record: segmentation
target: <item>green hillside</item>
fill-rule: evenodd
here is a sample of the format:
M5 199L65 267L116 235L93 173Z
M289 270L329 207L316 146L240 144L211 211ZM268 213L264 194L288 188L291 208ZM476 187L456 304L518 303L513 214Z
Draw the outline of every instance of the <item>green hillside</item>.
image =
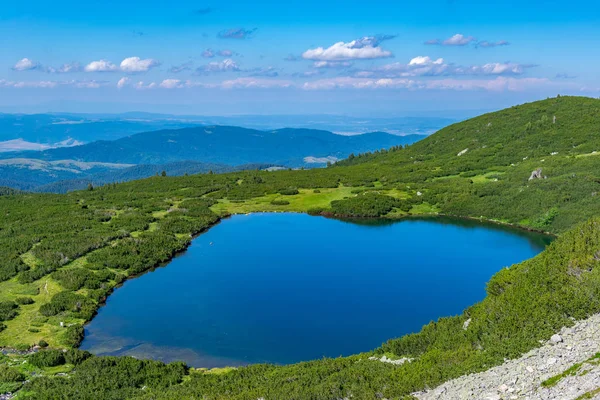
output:
M47 350L33 356L14 354L0 359L0 389L20 389L18 398L279 399L398 398L466 373L483 370L535 347L563 326L600 311L600 220L594 217L600 214L600 114L600 100L574 97L562 97L514 107L450 126L414 145L352 157L329 168L305 171L242 171L223 175L209 174L178 177L157 177L60 195L22 193L0 197L0 245L3 253L0 268L0 346L22 349L41 343L53 348L75 348L83 336L83 325L117 284L167 260L190 243L191 235L209 228L223 216L235 212L270 211L299 211L332 216L400 218L416 215L443 214L494 221L557 234L558 238L539 256L498 272L487 285L487 298L458 315L431 322L418 333L395 339L368 353L335 359L324 359L287 366L256 365L232 370L191 370L182 365L111 357L95 357L75 349L65 353ZM368 359L385 355L391 358L409 357L413 362L396 365ZM541 169L540 178L529 179L533 171ZM68 376L53 376L62 371Z

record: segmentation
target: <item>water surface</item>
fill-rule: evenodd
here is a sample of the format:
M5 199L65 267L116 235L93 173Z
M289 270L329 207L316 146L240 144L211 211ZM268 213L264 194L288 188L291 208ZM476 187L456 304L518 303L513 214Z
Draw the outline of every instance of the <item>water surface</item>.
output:
M442 316L455 315L485 297L485 283L497 270L536 255L549 241L548 237L486 224L445 219L409 220L398 222L364 221L348 222L299 214L280 213L241 215L227 219L194 240L187 251L162 267L127 282L113 293L88 326L81 348L102 355L129 355L166 361L182 360L195 367L215 367L265 362L285 364L327 356L332 357L371 350L390 338L417 331L425 324Z

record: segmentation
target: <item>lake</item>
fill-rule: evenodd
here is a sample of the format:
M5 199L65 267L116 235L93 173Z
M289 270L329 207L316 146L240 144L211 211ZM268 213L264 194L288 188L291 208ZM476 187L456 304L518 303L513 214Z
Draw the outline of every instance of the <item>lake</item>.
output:
M166 265L126 282L112 294L87 327L81 348L99 355L125 355L169 361L181 360L195 367L223 367L265 362L283 364L319 358L353 354L374 349L388 339L419 330L425 324L440 317L454 315L485 297L485 283L500 269L532 257L541 252L551 239L547 236L476 222L447 219L409 219L396 222L366 220L350 222L292 213L239 215L228 218L193 240L191 247Z

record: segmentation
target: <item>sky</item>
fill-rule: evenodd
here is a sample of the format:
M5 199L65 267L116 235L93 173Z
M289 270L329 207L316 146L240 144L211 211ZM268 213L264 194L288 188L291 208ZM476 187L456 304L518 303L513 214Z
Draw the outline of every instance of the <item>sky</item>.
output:
M600 2L587 0L505 0L501 2L484 0L376 1L249 1L233 0L216 2L147 0L97 1L64 0L57 2L32 0L3 4L0 18L0 112L117 112L140 111L206 115L274 114L335 114L359 116L392 116L499 108L556 95L600 96Z

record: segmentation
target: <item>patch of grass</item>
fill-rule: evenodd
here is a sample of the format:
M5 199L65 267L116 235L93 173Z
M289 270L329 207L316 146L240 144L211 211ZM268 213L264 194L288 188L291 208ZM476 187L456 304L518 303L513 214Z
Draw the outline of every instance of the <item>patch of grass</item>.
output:
M573 365L566 370L561 373L550 378L542 382L541 385L544 387L551 387L556 385L559 381L568 376L573 376L577 375L581 368L585 364L597 364L600 360L600 353L598 353L593 356L587 360L580 363L577 363Z

